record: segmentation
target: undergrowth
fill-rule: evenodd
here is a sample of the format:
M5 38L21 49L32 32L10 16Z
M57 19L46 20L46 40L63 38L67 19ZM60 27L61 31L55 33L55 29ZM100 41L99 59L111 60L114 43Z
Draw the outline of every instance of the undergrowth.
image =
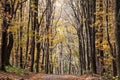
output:
M13 66L6 66L6 71L12 73L16 73L14 74L20 75L25 73L28 72L28 71L19 67Z

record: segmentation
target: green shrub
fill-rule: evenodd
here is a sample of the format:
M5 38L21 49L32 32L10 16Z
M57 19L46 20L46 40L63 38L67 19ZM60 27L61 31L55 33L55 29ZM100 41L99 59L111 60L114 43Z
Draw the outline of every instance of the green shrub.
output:
M6 66L6 71L9 72L14 73L20 75L25 73L27 71L19 67L11 66Z
M116 77L115 75L115 78L112 74L108 73L104 73L103 77L102 75L102 80L119 80L117 75Z

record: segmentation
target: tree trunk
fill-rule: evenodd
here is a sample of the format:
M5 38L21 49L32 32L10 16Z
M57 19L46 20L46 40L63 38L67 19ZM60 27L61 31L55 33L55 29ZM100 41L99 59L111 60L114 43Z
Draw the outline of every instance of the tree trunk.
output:
M39 70L39 66L40 62L39 64L40 56L40 52L41 50L40 45L41 47L40 43L37 43L37 49L36 62L36 71L38 74Z
M5 71L6 62L7 63L6 60L7 59L7 54L8 52L7 52L7 49L8 47L7 47L8 42L7 41L8 41L8 33L7 33L7 30L8 30L8 25L9 25L9 22L6 16L8 12L8 14L10 14L10 4L8 3L8 0L4 0L2 6L4 10L3 10L3 17L2 18L4 20L2 21L2 39L1 40L2 42L1 42L1 70ZM8 61L8 60L7 61ZM9 63L9 62L8 62Z
M30 29L29 31L30 26L31 16L31 0L29 0L29 13L28 17L27 30L27 35L26 48L26 56L25 54L26 60L24 65L24 69L26 66L28 61L28 57L29 45L30 40L29 37L30 39L29 35Z
M42 59L41 70L46 70L44 69L44 65L45 61L44 63L45 59L44 61L45 57L45 51L43 47L42 48ZM43 46L43 45L42 44L42 46Z
M108 44L110 48L110 52L112 56L112 57L116 59L116 55L113 51L113 49L114 49L112 44L110 40L109 31L109 17L110 16L106 15L106 32ZM113 76L117 76L117 68L115 60L113 59L112 61L113 65L112 63ZM108 10L109 6L108 8L109 4L109 0L106 0L106 12L108 15Z
M53 12L52 9L53 8L52 4L52 0L46 0L46 9L47 7L46 16L46 35L49 35L50 34L50 27L51 23L52 13ZM48 36L46 40L47 44L46 42L46 71L47 75L50 71L49 72L50 63L49 59L50 57L50 52L49 54L50 50L49 48L50 44L49 36Z
M23 54L22 41L22 27L23 29L22 22L22 3L20 6L20 29L19 34L20 38L19 42L20 40L19 44L20 46L19 45L20 51L20 67L23 68Z
M95 73L97 73L96 64L96 54L95 50L96 52L95 43L95 27L91 28L91 53L92 57L91 55L92 59L92 63L91 64L93 73L97 74ZM96 9L96 0L93 0L91 5L91 9L92 15L91 16L93 19L94 20L90 22L93 24L94 24L96 19L95 15L94 14L96 11L95 7Z
M78 36L79 48L79 60L80 70L81 76L83 74L83 70L82 63L82 53L83 55L82 47L81 36L79 32L78 31Z
M69 56L69 74L71 74L71 68L72 64L71 66L72 60L72 51L69 44L68 43L69 54L70 58Z
M33 3L31 4L35 6L32 6L32 8L34 10L31 11L32 17L32 21L31 19L32 23L32 32L33 30L32 34L32 36L31 40L32 38L31 43L31 52L30 50L31 58L31 66L30 71L33 72L34 65L34 61L35 49L35 30L38 26L38 0L33 1L30 3Z
M116 47L116 51L117 55L116 53L117 63L117 73L120 80L120 39L119 34L120 36L120 0L115 0L115 5L116 3L115 8L115 18L116 22L115 31L115 35Z

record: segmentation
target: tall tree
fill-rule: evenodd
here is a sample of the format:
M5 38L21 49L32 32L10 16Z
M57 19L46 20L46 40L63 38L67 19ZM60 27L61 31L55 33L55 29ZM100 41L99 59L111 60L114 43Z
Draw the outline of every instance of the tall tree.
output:
M19 45L20 51L20 67L23 68L23 53L22 42L23 32L22 34L23 29L22 22L23 15L22 17L23 14L22 10L23 12L23 5L21 3L20 8L20 28L19 35L20 39L19 43L20 47ZM22 0L21 1L22 3Z
M91 42L91 59L92 57L91 61L92 60L91 64L92 68L92 72L96 74L97 73L97 69L96 66L97 68L96 63L96 53L95 40L95 26L90 29L91 31L90 32L91 36L90 34L91 38L90 37L91 41L90 44ZM91 23L94 24L96 20L96 16L94 14L96 11L96 0L92 0L90 5L91 7L90 12L93 13L89 16L92 17Z
M116 24L115 29L115 33L116 47L116 51L117 55L116 53L117 61L117 70L118 68L117 73L120 80L120 36L119 38L120 30L120 0L115 0L115 18Z
M7 17L7 14L10 14L10 5L8 1L9 0L6 0L2 1L3 5L2 3L3 11L4 14L3 15L2 30L2 40L1 44L2 42L1 49L1 63L2 61L1 65L1 69L5 71L5 69L6 61L5 63L7 52L7 42L8 38L7 37L7 33L9 22L7 19L8 15Z
M46 34L47 36L50 35L50 28L52 19L53 7L53 1L55 0L46 0L46 9L47 7L46 16ZM49 73L50 62L49 59L50 61L49 57L50 58L49 54L50 55L49 53L50 49L49 50L50 45L50 41L49 37L47 37L46 42L46 61L45 59L46 63L46 73Z
M34 63L35 49L35 32L37 31L35 31L38 26L38 0L33 0L35 1L31 1L31 9L32 7L31 16L31 28L32 32L31 43L31 47L30 51L31 57L31 64L30 71L33 72L34 70Z
M1 1L3 12L2 17L3 15L2 20L2 38L1 42L2 40L1 44L2 42L1 49L1 54L2 66L2 70L5 70L5 66L8 65L10 65L10 57L13 46L14 39L13 38L13 33L14 32L10 31L7 30L12 28L12 24L11 23L13 19L13 17L14 17L16 13L18 8L20 7L18 6L27 0L21 2L17 1L3 0Z

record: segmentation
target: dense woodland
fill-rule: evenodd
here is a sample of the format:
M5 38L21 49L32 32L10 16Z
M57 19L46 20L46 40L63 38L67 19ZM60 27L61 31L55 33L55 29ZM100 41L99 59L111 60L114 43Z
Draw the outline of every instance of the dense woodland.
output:
M7 71L6 67L19 67L22 69L32 72L51 74L70 74L77 75L92 74L96 74L104 76L105 80L120 80L120 23L120 0L0 0L0 61L1 71Z

